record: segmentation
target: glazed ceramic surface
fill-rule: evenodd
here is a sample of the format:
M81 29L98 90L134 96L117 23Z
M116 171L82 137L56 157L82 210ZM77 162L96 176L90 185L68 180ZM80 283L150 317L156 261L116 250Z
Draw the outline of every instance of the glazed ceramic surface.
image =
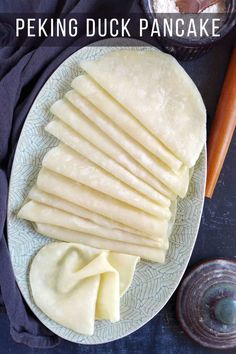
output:
M152 262L142 261L138 264L132 285L121 301L121 320L117 323L111 323L107 321L96 321L95 332L93 336L80 335L50 320L35 304L31 295L28 276L30 264L34 256L42 246L53 241L36 233L33 228L31 223L16 217L17 212L26 198L29 191L35 182L41 165L42 158L49 149L59 143L43 130L52 117L49 108L54 102L62 97L69 90L72 79L82 73L78 63L83 60L92 60L111 50L119 49L119 40L104 40L101 46L88 46L77 51L61 64L42 87L29 112L20 137L15 155L12 171L10 185L8 211L8 236L11 258L17 282L26 301L32 310L42 323L60 336L70 341L85 344L94 344L105 343L126 336L142 326L160 311L169 299L178 285L189 261L198 232L203 207L206 172L206 153L204 149L195 167L187 196L182 200L178 200L177 217L170 240L170 245L165 265L160 265ZM137 47L144 43L129 39L130 50L156 50L147 46Z

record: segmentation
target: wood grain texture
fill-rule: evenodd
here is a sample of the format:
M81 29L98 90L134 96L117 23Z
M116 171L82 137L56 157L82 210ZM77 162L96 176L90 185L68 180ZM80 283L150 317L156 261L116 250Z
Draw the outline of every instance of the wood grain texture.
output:
M210 198L212 197L215 187L223 165L235 128L236 122L236 46L233 51L223 86L216 112L211 129L207 145L208 145L208 166L206 190L206 196Z

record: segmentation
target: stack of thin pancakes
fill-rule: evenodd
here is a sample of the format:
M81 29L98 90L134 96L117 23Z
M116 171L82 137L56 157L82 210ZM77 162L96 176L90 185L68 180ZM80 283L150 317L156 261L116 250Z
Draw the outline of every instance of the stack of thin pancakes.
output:
M191 79L173 57L156 50L113 50L97 60L79 63L86 73L72 80L72 90L50 108L54 116L45 130L60 140L60 144L45 154L35 187L29 193L29 199L19 212L20 217L34 222L38 232L46 236L59 240L83 244L93 247L138 256L145 259L163 263L169 246L169 237L174 218L174 205L178 196L184 199L189 185L189 169L195 165L206 139L206 112L201 96Z

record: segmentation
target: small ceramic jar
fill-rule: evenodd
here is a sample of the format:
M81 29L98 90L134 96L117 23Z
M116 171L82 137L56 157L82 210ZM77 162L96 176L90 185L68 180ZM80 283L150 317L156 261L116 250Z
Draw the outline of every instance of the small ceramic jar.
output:
M220 36L216 37L207 37L207 36L199 38L178 37L174 36L170 37L166 36L161 36L157 38L160 44L165 51L171 54L180 60L191 60L201 56L207 52L216 43L226 36L232 29L236 24L236 0L226 0L225 7L225 13L219 15L221 18L221 24L217 33ZM155 13L154 8L154 0L141 0L143 9L151 23L154 19L165 15L159 13ZM173 18L176 16L183 17L188 15L174 14L165 14ZM217 14L212 15L208 14L200 15L199 16L208 17L217 16ZM195 13L195 17L198 16Z

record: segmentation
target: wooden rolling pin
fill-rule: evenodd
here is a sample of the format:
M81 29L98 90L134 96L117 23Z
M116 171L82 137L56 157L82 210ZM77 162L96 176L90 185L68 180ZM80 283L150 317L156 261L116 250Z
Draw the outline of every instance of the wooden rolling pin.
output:
M233 135L236 123L236 47L235 47L232 55L225 79L219 101L214 119L212 125L208 142L208 171L207 176L206 191L205 193L206 197L211 198L213 194L220 173Z

